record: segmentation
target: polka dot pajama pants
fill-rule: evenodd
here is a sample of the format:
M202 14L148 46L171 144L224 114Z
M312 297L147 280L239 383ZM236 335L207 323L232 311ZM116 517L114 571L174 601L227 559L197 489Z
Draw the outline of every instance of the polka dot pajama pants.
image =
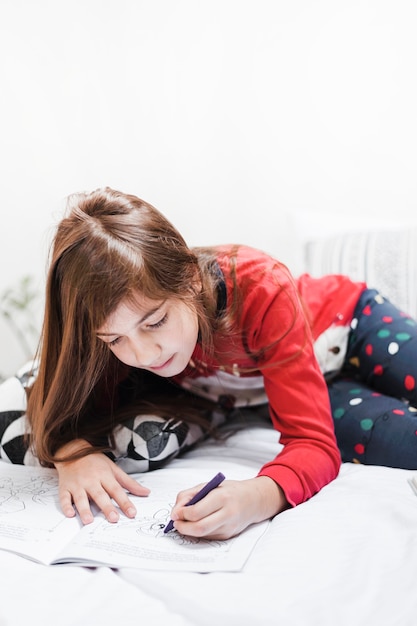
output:
M411 469L417 469L417 323L374 290L367 289L361 296L354 312L344 366L340 375L328 384L337 441L344 461Z

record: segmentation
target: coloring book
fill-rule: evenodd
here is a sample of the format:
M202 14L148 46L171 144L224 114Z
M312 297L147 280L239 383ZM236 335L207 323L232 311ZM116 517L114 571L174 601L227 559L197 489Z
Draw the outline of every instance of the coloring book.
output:
M107 522L101 512L96 511L93 523L83 526L78 517L66 518L61 512L58 495L58 478L56 470L37 467L29 467L0 462L0 548L47 565L64 564L74 564L90 566L128 567L145 569L207 572L216 571L240 571L253 548L268 526L268 522L252 526L236 537L225 541L208 540L183 536L176 531L164 534L164 529L169 520L172 507L179 491L211 480L210 470L189 471L189 469L173 468L170 472L159 470L134 476L140 483L152 490L148 497L129 496L137 509L136 519L130 519L121 514L120 520L114 524ZM233 475L229 478L237 479L249 477Z

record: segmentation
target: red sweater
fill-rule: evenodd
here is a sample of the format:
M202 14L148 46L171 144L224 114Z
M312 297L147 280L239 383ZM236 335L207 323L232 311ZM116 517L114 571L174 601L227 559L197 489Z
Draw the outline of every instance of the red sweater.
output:
M240 376L262 376L273 425L279 433L283 449L276 457L262 467L259 474L269 476L281 486L289 503L295 505L305 501L337 476L341 461L335 438L327 387L313 350L313 341L332 324L349 324L356 302L365 285L341 276L331 276L315 279L305 274L295 281L287 268L266 254L242 245L237 252L235 280L230 273L230 247L218 247L218 262L225 278L227 307L232 305L235 288L240 291L242 304L241 336L215 337L216 359L208 359L198 343L193 355L192 364L175 380L185 386L194 379L219 375L222 370L236 374L239 369L252 368L250 373L240 372ZM256 353L273 344L256 363L249 353Z

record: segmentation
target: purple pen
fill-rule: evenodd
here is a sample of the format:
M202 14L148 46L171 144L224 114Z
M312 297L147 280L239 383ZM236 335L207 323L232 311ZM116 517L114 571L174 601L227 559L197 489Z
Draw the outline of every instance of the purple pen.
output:
M225 480L225 477L220 471L216 476L205 485L186 505L187 506L193 505L198 502L202 499L211 491L220 485L223 480ZM174 529L174 523L171 519L166 526L163 532L166 533Z

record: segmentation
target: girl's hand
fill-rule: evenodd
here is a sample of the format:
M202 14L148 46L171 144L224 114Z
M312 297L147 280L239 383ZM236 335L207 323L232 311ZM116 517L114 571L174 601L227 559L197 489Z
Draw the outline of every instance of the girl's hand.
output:
M251 479L240 481L227 480L194 505L185 506L203 485L179 493L171 514L175 529L182 534L190 536L221 540L228 539L238 534L251 524L263 521L271 518L289 506L282 489L270 478L265 476L261 476Z
M93 453L73 461L57 462L55 466L58 472L59 480L59 495L61 507L65 516L70 517L75 516L77 510L83 524L91 523L94 518L90 506L90 501L94 502L104 514L108 522L117 522L120 516L114 501L127 517L134 518L136 514L136 509L126 494L126 490L137 496L145 496L149 495L149 490L138 483L121 469L103 453ZM82 440L71 442L59 450L59 456L69 453L89 445Z

